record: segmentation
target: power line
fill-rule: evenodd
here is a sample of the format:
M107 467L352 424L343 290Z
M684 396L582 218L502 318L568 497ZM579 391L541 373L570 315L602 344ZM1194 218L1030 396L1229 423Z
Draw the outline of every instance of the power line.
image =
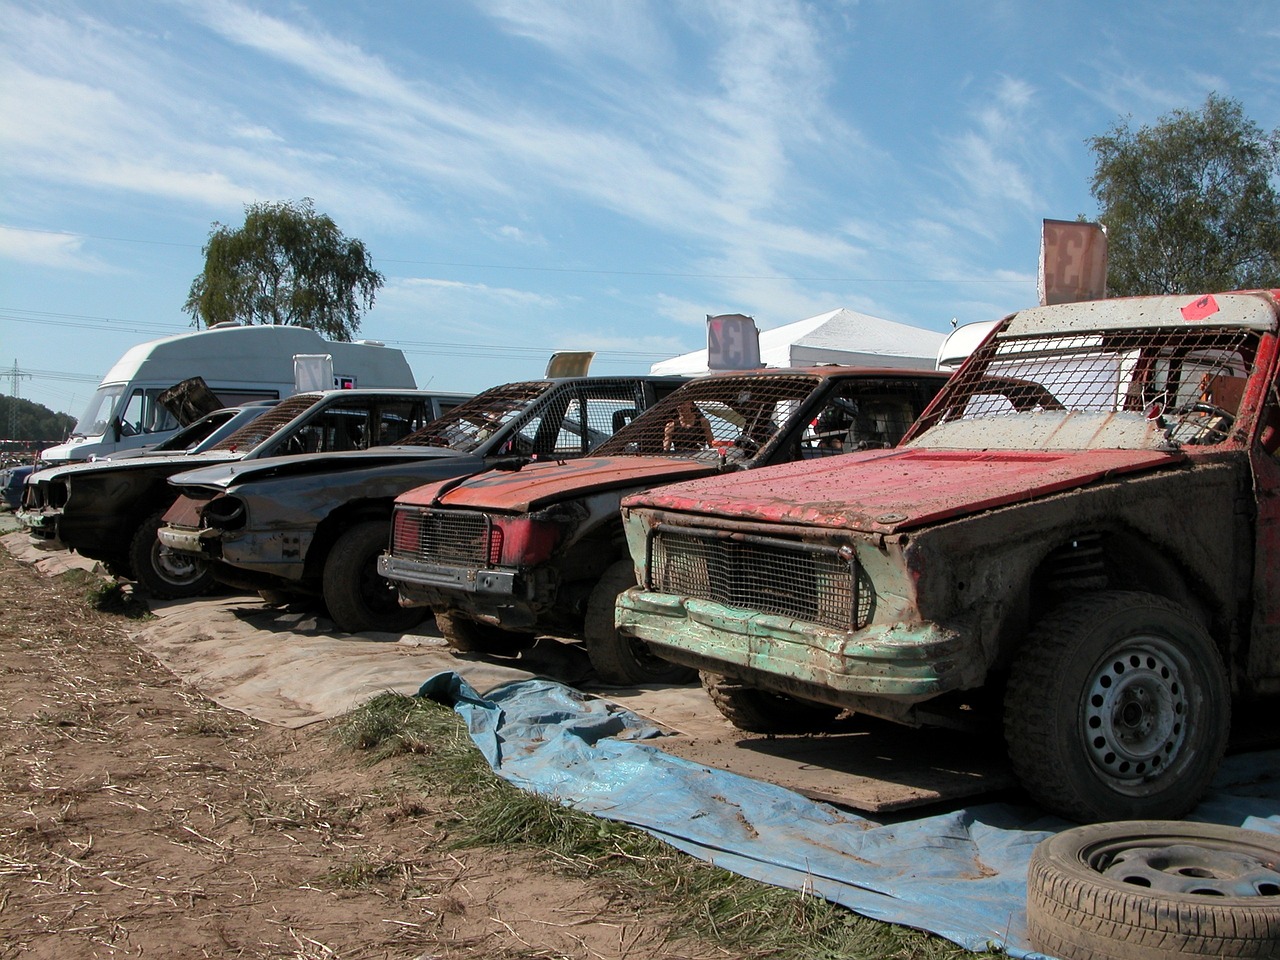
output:
M982 277L926 277L802 276L771 274L726 274L668 271L634 271L617 269L467 262L373 257L377 263L469 269L602 276L755 281L921 285L990 284L1026 285L1037 282L1035 278ZM147 240L26 227L18 228L29 232L103 241L197 249L202 245L167 241Z
M516 345L413 340L379 339L383 342L401 349L408 354L431 354L470 358L547 358L556 348L545 345ZM21 311L0 306L0 319L33 324L101 330L104 324L111 324L113 332L127 332L172 334L191 331L190 327L174 328L173 326L114 318L38 311ZM667 358L669 353L642 351L610 350L597 352L597 360L606 363L631 362L652 362Z

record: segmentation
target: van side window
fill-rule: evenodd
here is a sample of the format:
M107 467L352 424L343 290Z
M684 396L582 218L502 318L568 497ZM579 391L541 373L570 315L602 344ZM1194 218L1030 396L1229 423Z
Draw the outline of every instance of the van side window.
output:
M157 398L163 390L156 388L134 390L130 396L121 416L121 428L124 435L146 434L177 429L178 423L172 414L157 402Z

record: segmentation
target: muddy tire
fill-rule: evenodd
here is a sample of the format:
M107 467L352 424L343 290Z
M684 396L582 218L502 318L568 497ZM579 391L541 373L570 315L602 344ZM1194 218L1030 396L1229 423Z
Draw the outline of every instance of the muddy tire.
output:
M529 633L508 631L494 625L471 619L460 613L452 611L435 614L435 621L438 629L452 650L462 653L474 653L508 655L513 654L529 646L535 638Z
M1124 819L1177 819L1190 810L1205 790L1224 754L1230 723L1230 694L1225 668L1210 637L1185 609L1161 597L1145 593L1110 591L1081 597L1052 611L1032 630L1013 664L1005 697L1004 733L1014 771L1027 792L1048 810L1082 823Z
M653 653L643 641L620 634L615 627L614 611L617 595L636 584L633 564L627 559L616 562L607 568L589 596L584 627L584 640L590 660L598 678L605 683L621 686L644 684L681 684L693 682L698 675L693 669L664 660Z
M364 521L349 528L338 537L325 561L322 579L322 596L329 614L339 629L348 632L379 631L401 633L412 628L422 621L428 612L423 608L408 608L399 606L398 591L392 583L378 574L376 567L377 559L387 546L390 530L389 521Z
M260 598L266 605L276 607L283 607L288 605L297 599L297 595L282 590L263 588L256 591Z
M1276 957L1280 940L1280 837L1221 825L1159 821L1099 823L1065 831L1038 843L1029 862L1027 890L1028 936L1035 950L1066 960L1165 960L1172 957L1220 958Z
M828 728L842 710L838 708L747 686L736 680L721 675L702 671L700 675L701 684L720 713L739 729L750 732L770 734L793 734L814 732Z
M210 565L201 558L188 554L174 552L163 546L157 538L157 531L163 524L162 519L166 510L159 510L147 517L138 528L130 542L128 557L128 567L133 579L152 597L159 599L180 599L201 596L213 588L215 581Z

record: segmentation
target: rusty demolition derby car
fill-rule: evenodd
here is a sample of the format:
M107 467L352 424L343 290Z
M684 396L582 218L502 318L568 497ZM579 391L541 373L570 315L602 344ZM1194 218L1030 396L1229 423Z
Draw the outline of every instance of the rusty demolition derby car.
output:
M877 370L831 366L718 375L693 380L622 428L584 460L532 463L417 488L397 500L389 552L379 560L379 570L399 588L402 603L433 608L439 629L456 650L503 652L540 633L583 640L598 678L616 684L688 681L693 672L650 655L642 643L618 636L613 625L616 594L636 582L621 526L619 503L626 494L681 480L769 464L831 456L848 450L889 447L897 442L946 380L946 374L931 371Z
M1013 769L1028 792L1050 810L1081 821L1181 817L1205 790L1226 748L1234 702L1280 693L1280 498L1277 291L1107 300L1027 309L1004 319L965 363L897 448L705 479L634 495L623 502L624 523L639 582L618 598L617 625L666 659L699 669L715 703L730 720L749 730L794 730L848 709L908 724L975 727L1000 716ZM998 378L1023 381L1053 401L1022 405L988 387Z

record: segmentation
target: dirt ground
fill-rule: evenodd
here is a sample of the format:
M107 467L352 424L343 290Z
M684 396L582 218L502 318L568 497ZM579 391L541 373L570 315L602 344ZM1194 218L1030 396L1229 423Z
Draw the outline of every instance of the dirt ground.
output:
M366 958L706 958L726 955L712 945L669 941L662 917L639 916L625 893L559 875L543 863L500 850L447 850L440 822L444 800L394 795L386 765L368 767L332 737L329 723L293 730L263 726L213 704L170 674L129 639L127 618L98 612L82 600L83 589L42 575L0 550L0 958L230 957L362 960Z

